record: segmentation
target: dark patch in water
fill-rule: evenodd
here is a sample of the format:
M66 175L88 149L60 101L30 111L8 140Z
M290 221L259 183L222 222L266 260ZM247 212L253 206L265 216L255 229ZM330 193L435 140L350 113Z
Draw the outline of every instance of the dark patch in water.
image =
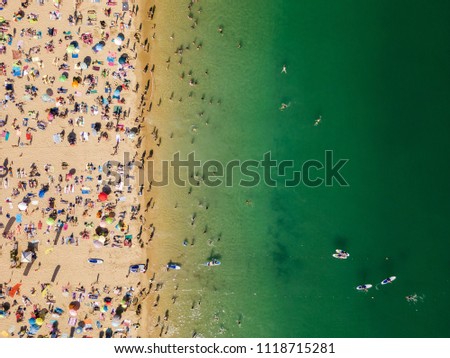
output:
M285 283L291 280L294 274L298 273L301 266L300 260L293 258L287 246L279 242L275 243L275 248L272 252L272 256L274 263L276 275L279 279L283 280Z

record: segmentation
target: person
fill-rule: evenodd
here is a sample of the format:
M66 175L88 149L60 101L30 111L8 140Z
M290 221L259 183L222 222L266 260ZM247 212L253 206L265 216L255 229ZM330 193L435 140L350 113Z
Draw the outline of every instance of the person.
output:
M280 111L282 111L289 107L289 104L282 103L280 109L279 107Z
M284 64L282 68L281 73L287 74L287 68L285 64Z
M413 294L415 295L410 295L406 296L406 300L409 302L413 302L415 303L417 302L417 298L418 298L417 294Z

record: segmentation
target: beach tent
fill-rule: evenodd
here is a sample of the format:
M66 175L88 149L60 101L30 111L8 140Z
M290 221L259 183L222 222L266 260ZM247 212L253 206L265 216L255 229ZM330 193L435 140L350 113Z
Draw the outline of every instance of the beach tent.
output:
M21 262L24 263L31 263L33 260L33 253L30 251L23 251L21 257Z
M120 65L121 64L122 65L127 62L128 57L129 56L125 53L121 55L118 61Z
M86 56L83 61L83 63L87 65L88 68L90 66L92 62L92 58L90 56Z
M105 42L101 41L100 42L93 46L92 48L94 52L94 53L98 53L99 52L104 48L105 44Z
M125 38L123 34L121 33L118 34L118 35L112 42L118 46L121 46Z

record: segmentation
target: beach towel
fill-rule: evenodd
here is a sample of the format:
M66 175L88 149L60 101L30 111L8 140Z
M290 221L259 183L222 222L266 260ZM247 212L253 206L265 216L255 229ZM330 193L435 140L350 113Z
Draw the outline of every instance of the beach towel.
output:
M13 59L16 60L21 58L22 56L21 52L17 50L12 50Z
M76 317L70 317L68 321L69 326L74 327L76 326L77 322L78 321Z

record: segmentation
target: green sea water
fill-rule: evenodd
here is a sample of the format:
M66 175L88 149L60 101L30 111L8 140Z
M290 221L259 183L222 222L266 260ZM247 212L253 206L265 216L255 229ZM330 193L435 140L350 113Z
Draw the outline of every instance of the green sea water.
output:
M168 187L175 200L163 204L162 211L170 223L170 230L166 230L164 245L175 253L169 258L182 264L182 271L166 274L177 289L175 336L191 336L194 332L204 337L450 337L448 234L450 206L449 172L450 63L449 3L444 1L426 2L292 0L247 2L202 0L191 9L199 24L192 30L187 3L161 4L157 9L157 19L166 19L171 23L158 33L158 49L171 58L169 69L157 69L156 80L165 83L161 108L155 110L153 120L158 121L158 111L165 111L164 121L169 121L170 133L163 133L164 144L185 156L193 150L199 160L261 159L267 150L278 160L294 160L298 169L309 158L323 161L325 150L332 150L335 157L350 160L341 171L350 186L284 188L280 177L276 188L261 184L253 188L233 187ZM335 260L331 255L337 247L351 253L349 260ZM211 257L220 258L222 266L211 268L201 266ZM356 291L355 286L370 282L374 287L366 293ZM392 285L380 286L380 282L392 274L398 278ZM416 304L406 302L405 295L421 296ZM182 64L174 51L182 44L184 49ZM278 110L282 102L290 105L285 111ZM199 82L196 86L188 86L191 78ZM320 115L323 119L317 127L313 123ZM280 73L284 63L288 74ZM186 238L189 243L186 248L181 244ZM236 172L235 185L241 176ZM216 30L223 25L222 35Z

